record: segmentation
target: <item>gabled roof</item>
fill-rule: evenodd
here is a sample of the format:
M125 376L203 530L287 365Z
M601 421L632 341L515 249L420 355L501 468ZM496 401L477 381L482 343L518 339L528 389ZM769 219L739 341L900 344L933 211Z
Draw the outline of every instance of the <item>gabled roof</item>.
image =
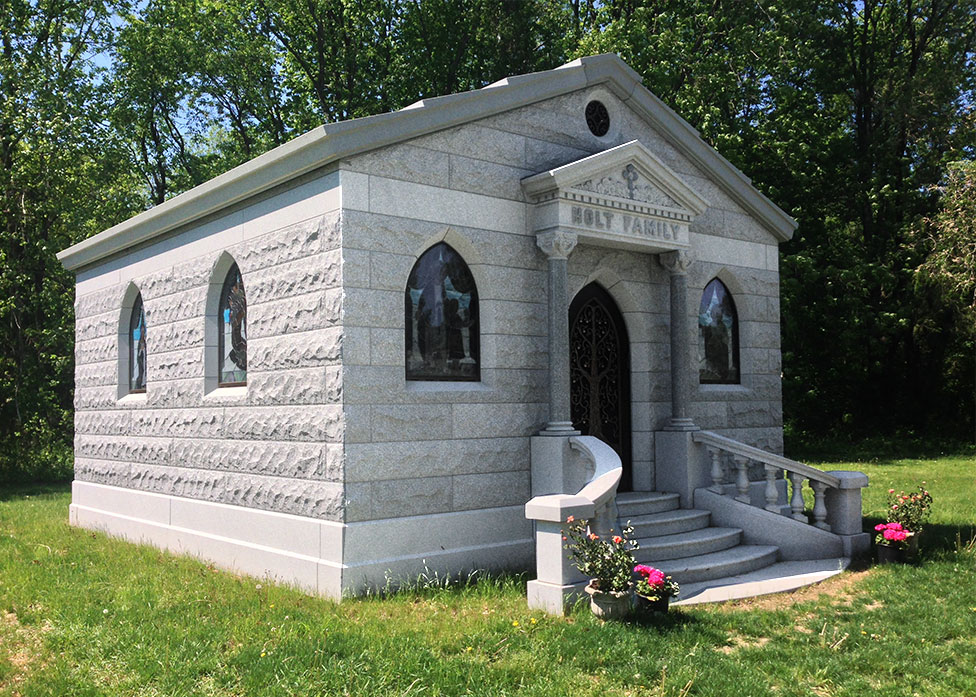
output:
M780 242L791 238L796 222L751 185L750 180L697 135L697 131L642 85L640 76L613 53L581 58L553 70L510 77L477 90L419 101L399 111L321 126L180 195L60 252L57 256L68 270L75 270L163 234L343 158L556 97L574 91L599 85L612 92L659 131L676 149L715 180L727 194L766 227Z

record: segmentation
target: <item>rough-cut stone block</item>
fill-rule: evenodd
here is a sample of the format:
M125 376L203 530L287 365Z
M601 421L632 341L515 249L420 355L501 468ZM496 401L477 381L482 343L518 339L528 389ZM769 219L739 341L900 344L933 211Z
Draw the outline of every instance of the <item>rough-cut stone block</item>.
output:
M150 329L147 323L147 343L149 352L182 350L204 346L204 323L199 317L188 320L166 324Z
M371 252L357 249L345 248L342 251L342 287L366 288L371 287Z
M336 405L325 406L281 407L226 407L225 412L225 437L243 439L324 442L341 442L343 431L342 407Z
M151 382L177 380L192 378L203 378L204 372L204 350L202 346L194 349L152 353L147 356L147 374Z
M302 479L331 479L333 474L328 471L326 444L261 441L190 439L172 440L171 461L173 465L198 469L207 469Z
M247 241L236 246L232 252L242 271L246 285L249 279L248 273L287 262L305 258L336 247L339 241L339 219L337 213L331 213L320 217L307 220Z
M336 249L308 258L304 258L284 264L254 271L250 276L246 288L249 308L254 305L341 287L343 279L343 262L340 250Z
M210 407L194 409L149 409L132 411L131 428L132 435L141 436L169 436L185 438L219 438L223 429L223 410Z
M98 363L91 363L83 365L77 365L75 368L75 389L108 385L115 385L118 380L118 362L109 360Z
M74 466L74 476L76 480L108 485L125 487L129 485L130 477L130 464L126 462L119 462L104 460L90 459L76 456Z
M115 312L108 312L97 315L76 319L75 326L75 333L76 341L81 341L112 336L117 336L120 327L121 307Z
M374 405L371 409L371 438L372 442L404 441L451 438L451 405L405 405Z
M518 168L457 155L450 155L450 188L495 197L519 201L523 201L524 197L521 187L521 179L535 173L535 171L522 168Z
M121 409L116 410L101 410L97 411L79 410L75 412L75 434L111 435L116 434L131 434L133 412ZM139 434L143 435L159 435L157 434Z
M494 472L528 469L529 461L529 443L527 438L500 437L487 439L429 440L403 443L395 442L347 444L345 448L345 477L348 482Z
M172 439L166 438L147 437L133 438L129 436L100 436L79 434L75 438L75 452L77 457L85 459L120 461L130 463L143 463L164 465L169 464Z
M273 478L250 475L226 474L222 502L229 504L264 510L270 510L319 519L338 521L342 520L342 504L343 496L341 484L326 482L313 482L277 477Z
M343 377L342 368L338 366L330 366L325 369L325 403L341 403L343 399Z
M118 397L118 388L112 384L108 386L88 387L76 386L74 397L74 406L76 410L87 409L106 409L115 407Z
M372 483L372 502L371 511L373 519L379 519L430 514L452 510L452 477L427 477L423 478L388 480Z
M548 408L548 404L512 404L505 405L485 404L481 405L463 404L453 405L454 436L460 438L473 438L534 435L544 426Z
M337 288L328 290L256 305L248 304L248 338L255 339L325 328L336 325L339 321L342 308L342 289Z
M465 510L524 504L530 497L529 472L526 468L520 471L500 472L483 474L461 475L453 477L453 510Z
M105 313L120 313L124 287L115 285L108 288L81 295L77 297L74 305L76 321Z
M328 370L336 370L336 368L317 367L308 369L268 371L264 372L248 371L248 402L257 405L319 404L338 402L338 399L330 399L327 395L326 375Z
M210 470L198 470L186 468L133 464L130 469L128 487L161 494L199 499L214 502L222 502L227 474Z
M195 288L152 300L145 300L147 332L152 332L159 326L173 322L188 320L202 321L205 310L207 286L200 286Z
M344 522L355 522L371 520L373 499L371 482L347 482L344 487Z
M147 384L147 405L152 408L181 407L192 407L199 406L203 403L204 393L204 385L202 380L192 379L165 381L153 379Z
M115 361L118 357L119 340L117 335L82 341L77 341L75 345L75 359L76 365L82 365L107 361Z
M448 155L436 150L405 143L401 143L360 155L351 159L347 165L349 169L362 173L429 184L434 186L449 187L449 179Z
M338 363L342 348L343 328L333 327L325 329L298 333L286 336L265 337L249 340L248 349L248 365L250 370L272 370L330 365Z

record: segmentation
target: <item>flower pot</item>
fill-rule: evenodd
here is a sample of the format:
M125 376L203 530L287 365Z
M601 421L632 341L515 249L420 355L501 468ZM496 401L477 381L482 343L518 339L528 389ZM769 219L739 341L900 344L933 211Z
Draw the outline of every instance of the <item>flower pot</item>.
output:
M629 615L631 608L631 592L629 588L625 591L615 592L604 592L595 587L592 582L585 587L585 591L590 597L590 607L593 614L603 620L622 619Z
M881 564L902 563L904 560L903 550L900 546L890 545L877 545L877 552L878 562Z
M635 597L637 610L642 613L646 614L661 613L667 613L669 608L670 596L662 596L657 599L652 599L636 593Z
M908 538L906 542L907 545L903 551L903 558L907 561L914 561L918 554L920 533L915 533Z

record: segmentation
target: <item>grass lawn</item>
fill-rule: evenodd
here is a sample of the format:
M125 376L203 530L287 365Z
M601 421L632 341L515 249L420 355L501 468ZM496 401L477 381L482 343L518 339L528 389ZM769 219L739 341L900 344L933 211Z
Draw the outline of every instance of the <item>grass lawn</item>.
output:
M826 469L862 469L871 477L864 513L880 519L888 487L909 489L924 479L936 500L919 565L861 568L796 593L714 606L675 609L657 622L602 624L581 607L568 618L552 618L526 609L523 578L506 578L447 589L430 589L335 604L266 581L220 572L204 564L67 526L68 488L0 491L0 695L492 695L586 696L729 695L976 696L976 545L970 544L976 528L976 460L970 457L829 464Z

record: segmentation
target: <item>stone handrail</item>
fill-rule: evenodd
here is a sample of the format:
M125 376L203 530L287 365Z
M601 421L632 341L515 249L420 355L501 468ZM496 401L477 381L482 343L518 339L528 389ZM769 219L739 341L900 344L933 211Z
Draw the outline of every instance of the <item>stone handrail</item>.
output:
M752 505L752 489L748 474L749 463L761 464L765 470L764 508L772 513L788 515L797 521L808 523L803 494L803 481L808 481L813 493L812 525L820 529L842 535L860 534L861 530L861 514L860 489L868 485L867 477L863 473L842 471L826 472L782 456L759 449L709 431L702 431L692 434L692 440L705 447L709 454L711 486L706 488L715 493L725 494L730 486L735 486L735 500ZM784 473L790 484L789 513L782 510L787 506L781 503L777 479Z
M564 547L563 528L570 516L590 520L590 528L597 534L603 534L616 525L616 493L622 474L622 462L614 450L604 442L592 436L575 436L569 438L569 447L584 457L593 467L593 471L582 488L575 494L557 493L533 497L525 506L525 517L535 522L535 537L537 578L528 583L528 606L561 615L566 605L581 589L586 581L569 559Z

